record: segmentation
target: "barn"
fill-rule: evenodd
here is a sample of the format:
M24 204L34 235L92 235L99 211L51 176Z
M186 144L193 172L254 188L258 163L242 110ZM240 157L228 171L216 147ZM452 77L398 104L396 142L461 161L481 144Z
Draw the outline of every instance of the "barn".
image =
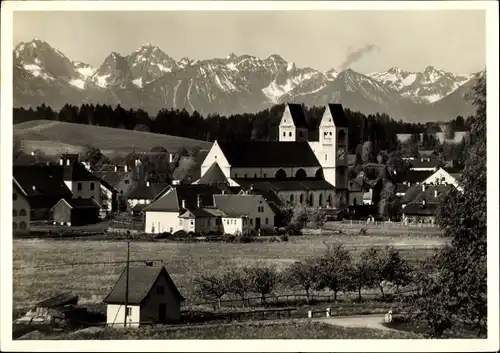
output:
M62 199L51 208L52 220L57 224L62 224L72 226L78 226L97 223L99 219L100 205L92 199L74 199L68 200Z
M137 327L146 323L172 323L180 321L180 311L181 303L185 300L175 285L164 266L158 267L130 267L128 273L128 284L127 317L126 321L128 327ZM116 284L108 295L104 300L107 305L107 326L125 327L125 310L127 287L127 271L124 269Z

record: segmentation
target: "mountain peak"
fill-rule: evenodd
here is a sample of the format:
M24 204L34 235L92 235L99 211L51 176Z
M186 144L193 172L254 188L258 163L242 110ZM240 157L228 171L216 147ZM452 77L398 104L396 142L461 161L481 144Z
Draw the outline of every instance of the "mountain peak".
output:
M233 60L237 58L238 56L233 52L229 53L226 57L226 59Z

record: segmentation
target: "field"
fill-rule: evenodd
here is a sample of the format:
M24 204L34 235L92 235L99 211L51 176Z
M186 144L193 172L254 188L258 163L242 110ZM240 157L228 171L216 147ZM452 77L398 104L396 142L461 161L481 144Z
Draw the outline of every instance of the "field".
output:
M90 332L77 332L52 336L37 336L32 339L81 340L106 340L127 339L131 340L146 339L408 339L423 338L420 335L401 331L395 331L361 328L336 326L324 323L306 320L292 320L285 323L281 322L265 322L233 323L226 325L213 325L196 328L190 328L170 330L161 328L153 329L149 328L129 330L119 329L107 329Z
M366 246L380 246L391 245L399 248L403 256L409 260L421 259L434 253L436 248L446 243L446 238L429 236L344 236L313 236L291 237L288 242L239 244L233 243L184 243L162 242L131 242L131 260L162 260L182 294L187 298L187 303L197 301L193 296L195 279L198 274L231 266L254 265L259 263L274 264L281 269L297 260L323 254L326 249L325 243L330 244L339 241L352 251L354 257ZM81 303L99 303L113 286L124 266L116 265L96 265L58 266L47 268L41 266L86 262L124 261L126 257L126 243L122 241L48 240L18 240L13 241L13 264L14 268L13 289L13 300L14 308L24 308L60 291L72 291L79 295Z
M14 125L14 135L22 140L24 150L28 153L36 149L42 150L49 155L54 155L62 152L73 153L80 153L84 146L88 144L100 149L104 154L109 155L116 153L128 153L134 149L139 152L149 152L154 146L163 146L169 151L175 151L181 147L189 149L198 146L204 149L209 149L213 143L173 136L105 127L44 120L37 120Z

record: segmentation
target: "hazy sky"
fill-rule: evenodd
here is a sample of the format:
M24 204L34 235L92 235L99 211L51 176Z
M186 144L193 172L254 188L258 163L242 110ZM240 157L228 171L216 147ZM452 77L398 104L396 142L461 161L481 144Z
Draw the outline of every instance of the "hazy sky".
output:
M300 67L309 66L320 70L339 69L345 66L364 73L382 71L394 66L413 71L422 70L428 65L459 73L475 72L484 69L486 60L485 45L485 11L440 10L432 11L292 11L184 12L14 12L14 44L38 37L61 51L71 59L98 67L113 50L125 56L147 42L157 46L176 60L186 56L192 59L206 59L225 56L232 52L239 55L248 54L263 57L276 53Z

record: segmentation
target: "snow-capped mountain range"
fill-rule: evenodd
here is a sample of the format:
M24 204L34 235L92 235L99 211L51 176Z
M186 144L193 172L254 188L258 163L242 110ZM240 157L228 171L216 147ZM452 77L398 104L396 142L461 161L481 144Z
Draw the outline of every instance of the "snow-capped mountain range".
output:
M345 107L365 113L386 112L394 118L408 121L447 120L454 118L459 114L466 116L472 112L471 104L462 97L479 73L455 74L429 66L422 72L410 72L394 67L386 71L364 74L348 69L339 72L333 69L323 72L310 68L299 68L275 54L265 58L230 53L227 57L207 60L193 60L186 58L177 61L155 46L147 43L125 57L113 51L97 69L80 61L72 61L61 52L39 38L26 43L22 42L14 48L14 106L35 106L44 103L58 109L67 103L79 105L83 103L118 104L126 108L142 108L154 116L160 109L169 108L196 110L202 114L217 113L227 115L246 112L256 112L276 104L290 102L316 106L339 101ZM448 109L446 102L453 102Z

